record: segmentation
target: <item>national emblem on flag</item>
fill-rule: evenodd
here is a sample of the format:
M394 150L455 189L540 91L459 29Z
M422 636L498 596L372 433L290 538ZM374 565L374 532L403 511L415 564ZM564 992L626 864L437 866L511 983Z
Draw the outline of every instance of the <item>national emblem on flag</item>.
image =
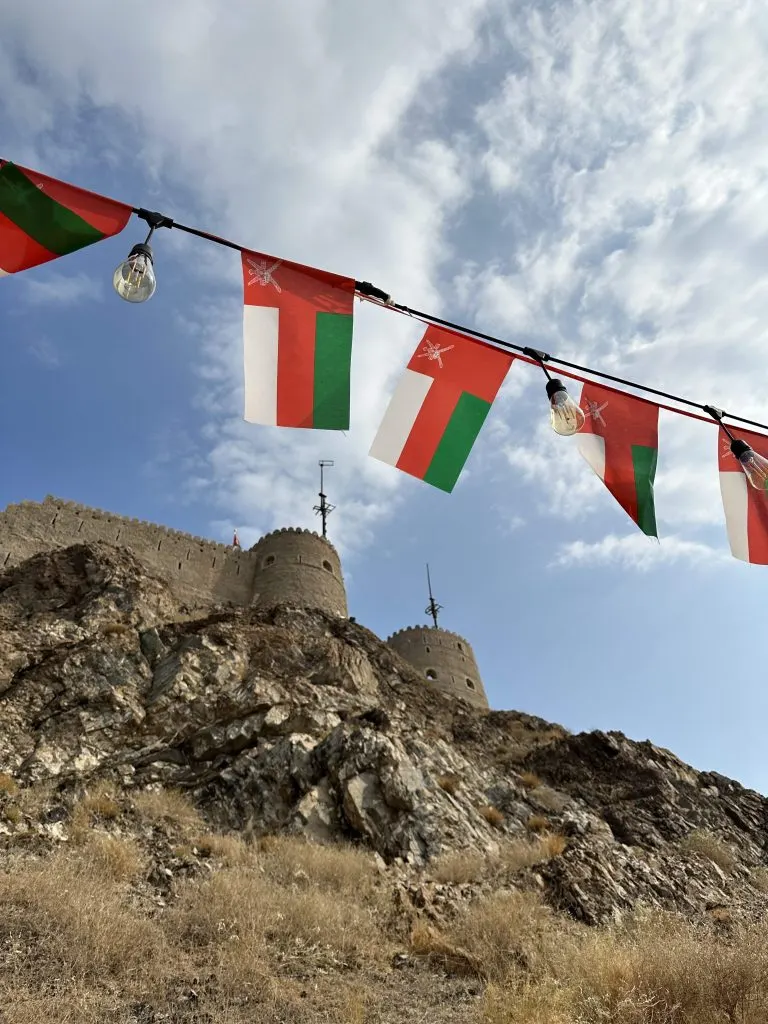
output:
M718 456L720 487L731 554L737 559L754 564L768 564L768 496L765 491L758 490L750 485L738 459L731 450L730 440L721 428L718 432ZM737 436L759 454L768 458L768 436L746 431L738 430Z
M655 512L654 486L658 449L658 406L644 400L586 381L581 392L580 405L585 414L585 423L577 435L579 451L621 506L646 535L658 537Z
M242 257L244 280L244 329L245 421L275 426L344 430L349 429L351 356L355 281L347 278L257 253L244 251Z
M132 213L131 207L5 161L0 161L0 277L31 268L68 254L118 233L125 227Z
M447 492L452 491L514 358L511 354L465 336L430 326L425 333L396 388L370 450L370 455Z

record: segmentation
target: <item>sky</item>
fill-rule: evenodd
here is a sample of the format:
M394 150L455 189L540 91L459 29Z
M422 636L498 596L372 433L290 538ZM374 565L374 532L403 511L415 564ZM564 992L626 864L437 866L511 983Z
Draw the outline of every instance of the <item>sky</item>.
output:
M226 237L255 250L375 283L406 305L761 421L768 419L762 378L768 334L768 91L768 7L748 0L711 0L673 5L663 0L393 0L379 7L351 1L171 0L131 14L112 0L27 3L0 0L0 157ZM580 457L573 440L551 432L541 371L515 361L454 492L448 495L367 456L394 385L423 333L418 322L367 303L355 303L351 430L342 433L258 427L243 421L242 278L238 254L172 230L158 232L154 245L158 290L146 305L122 303L110 287L113 270L146 231L135 217L121 234L66 258L3 280L0 289L0 435L3 439L0 505L54 495L228 542L236 525L245 546L278 525L317 527L318 459L333 459L325 489L335 506L328 532L343 557L351 614L381 636L425 621L427 561L444 625L472 643L492 706L529 712L574 730L616 730L670 749L689 763L768 793L764 732L768 703L761 651L768 570L730 557L719 490L716 427L662 412L656 494L660 542L642 536Z

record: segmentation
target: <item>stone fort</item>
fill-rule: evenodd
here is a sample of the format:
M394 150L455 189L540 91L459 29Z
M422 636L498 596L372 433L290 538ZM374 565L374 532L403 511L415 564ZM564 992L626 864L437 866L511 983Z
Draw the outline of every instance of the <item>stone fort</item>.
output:
M317 608L344 618L348 617L347 598L340 558L332 542L310 530L286 527L264 535L249 550L197 537L163 526L98 510L48 495L43 502L24 501L0 511L0 572L40 552L77 543L100 542L129 549L142 564L166 581L177 598L192 609L202 609L216 602L249 607L266 607L280 603ZM463 637L439 627L426 625L403 628L386 639L389 645L439 691L462 698L481 708L489 706L472 647Z

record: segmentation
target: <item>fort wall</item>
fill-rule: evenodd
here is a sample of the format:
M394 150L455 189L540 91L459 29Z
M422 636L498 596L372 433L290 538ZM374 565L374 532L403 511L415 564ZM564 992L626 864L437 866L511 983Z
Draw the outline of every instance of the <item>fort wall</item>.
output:
M94 509L48 495L42 503L27 501L9 506L0 513L0 571L43 551L79 543L99 541L129 549L140 561L166 581L180 600L193 604L220 602L249 605L253 587L253 560L242 550L155 524Z
M440 628L425 626L414 626L399 630L388 638L387 643L406 661L419 671L429 683L446 694L460 697L478 707L488 708L488 701L471 645L460 635Z

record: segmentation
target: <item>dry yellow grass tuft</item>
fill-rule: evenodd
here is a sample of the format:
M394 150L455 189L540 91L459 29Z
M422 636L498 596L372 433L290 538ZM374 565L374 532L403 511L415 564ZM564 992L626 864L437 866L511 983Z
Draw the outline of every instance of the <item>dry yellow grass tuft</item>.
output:
M118 837L92 832L79 852L79 859L94 874L117 882L134 880L147 870L147 860L137 842L131 838Z
M272 836L262 846L260 861L261 868L267 878L281 885L307 889L312 887L331 894L345 894L358 900L370 898L378 882L378 873L371 853L367 850L344 844L324 845L308 841L302 837Z
M768 870L764 867L758 867L752 869L750 873L750 883L761 892L768 893Z
M527 819L526 824L526 828L530 831L536 833L546 831L550 826L549 819L542 815L534 814Z
M3 817L12 824L18 824L22 819L22 812L19 806L15 804L8 804L2 811Z
M471 850L449 852L435 859L431 866L431 875L437 883L464 884L479 881L486 877L488 870L488 859L482 852Z
M520 780L524 787L528 789L534 789L542 785L542 780L534 773L525 771L520 774Z
M12 776L4 772L0 772L0 793L4 793L10 796L15 795L18 791L18 786Z
M115 622L109 622L102 625L101 630L102 635L122 635L131 632L131 627L123 623Z
M698 854L705 857L714 863L725 872L731 872L737 863L736 858L730 847L711 833L704 830L694 830L680 841L680 849L686 852Z
M168 825L184 830L188 829L202 830L203 822L197 809L187 796L175 789L158 789L136 793L133 797L133 807L140 818L150 823Z
M191 854L195 849L201 856L215 858L228 866L232 866L249 863L254 860L255 854L254 848L239 837L232 835L209 834L194 837L186 847L186 851Z
M461 780L457 774L450 773L448 774L441 775L436 778L437 785L444 791L454 796L460 787Z
M449 852L434 860L430 866L430 875L437 883L464 884L512 875L524 869L552 859L562 854L567 847L567 839L557 832L534 839L512 839L502 843L495 854L485 854L479 851L469 850Z
M486 820L484 821L496 828L500 828L504 821L504 814L492 805L478 807L479 814Z

